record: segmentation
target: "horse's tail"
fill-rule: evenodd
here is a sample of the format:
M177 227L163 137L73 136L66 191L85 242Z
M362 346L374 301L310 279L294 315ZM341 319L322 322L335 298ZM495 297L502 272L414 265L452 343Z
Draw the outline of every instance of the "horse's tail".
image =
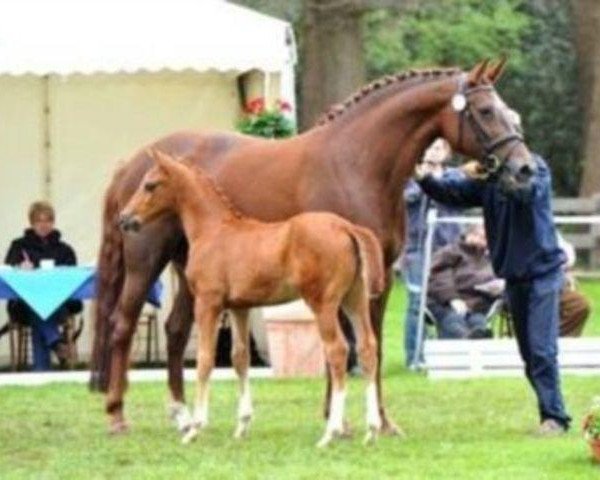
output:
M119 204L117 198L116 181L120 176L121 168L116 173L111 184L105 194L102 219L102 234L97 266L97 296L95 318L95 333L93 345L90 384L90 389L104 392L108 389L111 355L110 341L113 328L111 316L116 307L123 286L124 276L123 243L123 237L118 225L118 218Z
M366 268L366 272L370 296L379 296L385 291L385 272L382 249L376 236L369 229L355 225L353 225L350 232L350 236L356 244L359 260Z

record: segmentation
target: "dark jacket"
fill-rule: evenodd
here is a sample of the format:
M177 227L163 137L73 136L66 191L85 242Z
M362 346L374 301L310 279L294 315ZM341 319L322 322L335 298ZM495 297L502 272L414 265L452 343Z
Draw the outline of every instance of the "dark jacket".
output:
M56 265L76 265L77 261L75 253L71 246L61 240L61 234L58 230L54 230L45 238L39 237L35 232L30 228L25 230L23 236L12 241L3 263L15 266L20 265L25 259L25 252L34 266L39 267L41 259L53 259ZM10 301L8 307L10 314L17 317L22 315L23 305L21 301ZM70 313L77 313L82 310L82 305L80 301L74 300L69 300L66 305Z
M33 229L27 229L22 237L13 240L7 253L5 259L5 263L15 266L21 264L25 259L25 252L33 264L38 267L42 259L53 259L56 265L76 265L77 262L74 250L67 244L61 240L61 235L59 231L54 230L45 238L40 237L35 233Z
M525 194L512 194L504 192L499 183L493 181L477 180L468 178L456 179L436 179L428 175L419 182L426 193L438 201L462 207L483 207L485 226L492 262L496 275L509 281L526 281L550 275L560 276L560 269L565 260L564 254L558 245L551 205L551 175L548 167L541 157L534 155L538 170L533 179L533 185L530 191Z
M434 256L432 262L428 288L428 294L429 300L442 305L447 305L451 300L459 298L465 301L471 311L486 313L494 299L485 293L475 290L475 286L495 279L495 278L487 251L468 244L462 240L458 243L441 248Z

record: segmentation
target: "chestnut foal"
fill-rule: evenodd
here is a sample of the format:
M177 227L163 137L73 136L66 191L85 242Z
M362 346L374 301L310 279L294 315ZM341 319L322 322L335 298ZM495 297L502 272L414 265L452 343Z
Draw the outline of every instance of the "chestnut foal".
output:
M377 362L377 341L371 326L369 311L369 294L379 295L385 286L382 253L377 239L369 230L355 225L332 213L319 212L299 214L284 222L267 223L245 217L239 213L203 171L158 151L150 151L157 164L144 177L139 187L120 215L121 226L126 230L135 230L165 212L173 213L179 217L190 246L186 277L195 298L194 317L200 333L197 351L197 369L198 383L194 414L181 427L184 443L191 442L208 422L208 381L214 362L218 320L224 309L230 309L234 315L232 361L240 382L237 426L234 436L238 438L246 434L253 413L248 381L249 347L248 308L285 302L302 297L314 312L331 372L333 393L325 432L317 446L324 446L343 432L346 367L348 348L339 324L338 313L340 307L351 320L357 335L359 356L366 379L366 444L374 439L381 425L376 386Z

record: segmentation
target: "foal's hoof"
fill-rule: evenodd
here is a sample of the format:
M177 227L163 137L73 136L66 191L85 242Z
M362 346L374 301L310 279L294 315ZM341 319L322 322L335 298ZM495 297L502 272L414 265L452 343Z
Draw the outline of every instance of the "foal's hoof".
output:
M406 435L403 430L392 421L388 419L384 419L380 430L381 434L387 436L397 436L401 438L406 438Z
M249 426L251 419L251 417L242 417L238 422L236 429L234 433L233 438L237 440L240 440L244 438L248 435Z
M342 438L342 434L343 430L335 430L330 432L326 432L316 445L317 448L323 448L329 445L334 439L338 438Z
M118 421L111 424L109 428L109 434L113 436L120 435L122 435L128 433L130 428L128 423L126 421L122 420L123 421Z
M182 437L181 442L184 446L185 445L192 443L197 437L199 432L198 433L198 429L194 426L191 426L188 428L183 432L182 433Z

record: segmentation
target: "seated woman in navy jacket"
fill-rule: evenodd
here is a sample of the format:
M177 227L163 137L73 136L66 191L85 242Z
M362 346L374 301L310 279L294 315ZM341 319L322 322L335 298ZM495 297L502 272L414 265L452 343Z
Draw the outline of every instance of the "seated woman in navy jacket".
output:
M5 258L5 263L25 269L31 269L38 268L42 260L53 260L56 265L76 265L76 256L74 250L66 243L62 241L60 232L54 228L55 214L53 207L47 202L39 201L33 203L29 209L29 218L30 228L26 229L23 236L13 240ZM29 325L32 329L32 345L34 365L34 370L39 371L49 370L51 365L49 352L54 351L61 363L67 359L68 353L66 346L60 334L59 325L66 319L67 315L81 311L81 301L68 301L46 320L42 320L27 304L19 300L12 300L7 307L12 320Z

